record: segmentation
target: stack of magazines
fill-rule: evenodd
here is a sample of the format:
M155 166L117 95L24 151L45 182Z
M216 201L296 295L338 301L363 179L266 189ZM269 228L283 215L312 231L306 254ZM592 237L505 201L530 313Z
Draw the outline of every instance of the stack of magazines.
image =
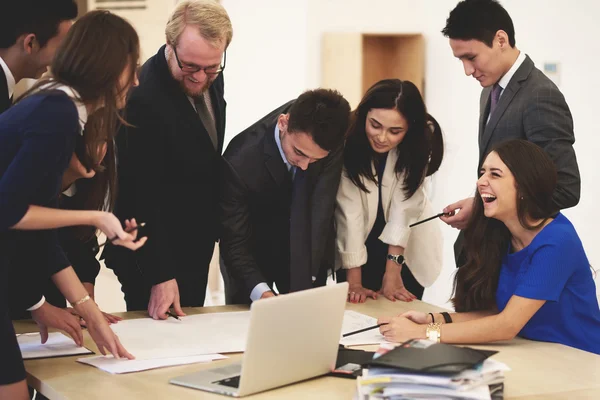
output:
M508 366L498 361L489 358L494 352L441 344L423 340L412 340L392 350L380 349L380 356L371 361L357 380L357 400L385 399L396 400L419 399L445 399L494 400L503 398L504 372L509 370Z

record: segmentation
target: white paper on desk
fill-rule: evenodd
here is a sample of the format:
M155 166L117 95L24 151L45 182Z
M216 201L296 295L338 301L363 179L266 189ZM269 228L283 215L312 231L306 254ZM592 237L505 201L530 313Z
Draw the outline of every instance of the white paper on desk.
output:
M377 319L354 311L346 310L344 316L342 330L342 334L351 332L376 325L377 325ZM380 344L389 343L381 333L380 333L378 328L376 328L371 330L356 334L345 338L341 337L340 344L345 346L349 346L375 344Z
M79 347L74 343L73 339L59 332L51 332L46 343L41 345L41 337L39 333L30 333L17 335L17 338L23 359L49 358L54 357L87 354L92 354L93 352L84 347Z
M455 390L441 387L420 385L406 385L402 384L398 385L391 384L383 389L383 397L404 396L401 398L425 398L429 399L434 398L454 398L466 400L490 400L491 398L489 387L484 385L468 390L459 392Z
M171 366L183 365L197 363L204 363L227 358L226 356L219 354L202 355L166 358L150 360L137 360L117 359L111 356L101 356L82 358L77 359L78 362L90 365L98 368L104 371L114 374L118 374L135 372Z
M145 360L220 353L241 352L245 350L247 333L249 325L250 311L240 312L213 313L185 316L178 320L171 318L164 320L155 320L148 318L119 321L119 323L111 326L125 348L139 360Z

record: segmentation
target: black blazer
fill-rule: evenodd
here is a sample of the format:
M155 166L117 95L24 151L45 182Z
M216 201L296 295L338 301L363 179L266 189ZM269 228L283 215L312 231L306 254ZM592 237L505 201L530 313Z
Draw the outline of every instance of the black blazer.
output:
M11 103L11 100L8 95L8 87L6 79L6 76L3 69L1 67L0 70L0 114L10 107Z
M170 73L163 47L142 66L139 78L139 86L133 89L127 104L125 118L134 127L123 127L116 136L119 183L115 213L121 220L134 217L140 222L146 222L147 226L140 233L149 237L144 247L135 252L116 246L107 246L104 255L108 267L114 269L116 273L122 268L132 268L135 264L142 271L144 280L153 285L175 278L177 268L208 268L218 231L217 208L219 175L218 171L222 148L225 125L224 74L218 76L209 89L215 116L218 138L218 151L214 148L210 138L189 100Z
M235 300L248 302L251 291L258 283L276 284L279 291L284 293L312 287L311 277L316 276L326 268L332 268L334 255L333 236L333 209L342 169L342 146L324 159L311 164L304 173L303 185L295 187L296 193L292 199L292 178L285 165L274 138L274 132L278 115L288 112L293 101L278 108L234 138L223 155L223 180L221 200L222 232L220 249L227 273L241 293Z

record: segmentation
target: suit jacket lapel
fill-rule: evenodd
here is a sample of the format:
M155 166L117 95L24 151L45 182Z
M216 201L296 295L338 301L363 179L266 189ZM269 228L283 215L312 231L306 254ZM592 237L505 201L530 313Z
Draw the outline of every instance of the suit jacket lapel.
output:
M225 112L224 114L225 106L223 96L218 96L217 89L215 84L216 80L223 79L222 73L209 88L209 92L213 109L218 140L218 150L221 155L223 148L224 139L225 123Z
M525 60L521 66L517 70L502 93L497 105L486 126L481 140L480 155L481 159L487 151L488 145L494 130L502 116L506 111L514 97L520 89L523 81L527 79L533 67L533 63L527 55Z
M4 75L4 71L1 67L0 70L0 114L9 108L11 104L11 101L8 95L8 87L5 74Z
M486 124L489 113L490 107L490 102L491 86L483 89L480 101L480 107L479 130L479 149L484 148L483 138L486 127Z

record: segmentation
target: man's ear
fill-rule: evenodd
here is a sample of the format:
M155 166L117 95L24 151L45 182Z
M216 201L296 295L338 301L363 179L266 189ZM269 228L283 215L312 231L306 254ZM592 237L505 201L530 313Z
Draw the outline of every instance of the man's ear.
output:
M23 49L26 53L30 55L38 51L39 50L39 46L36 38L36 34L31 33L23 36Z
M278 118L278 126L281 132L282 131L287 132L288 130L289 118L289 114L281 114Z
M509 42L508 35L504 30L498 30L496 34L495 40L496 40L501 50L504 50L509 48L510 46Z

